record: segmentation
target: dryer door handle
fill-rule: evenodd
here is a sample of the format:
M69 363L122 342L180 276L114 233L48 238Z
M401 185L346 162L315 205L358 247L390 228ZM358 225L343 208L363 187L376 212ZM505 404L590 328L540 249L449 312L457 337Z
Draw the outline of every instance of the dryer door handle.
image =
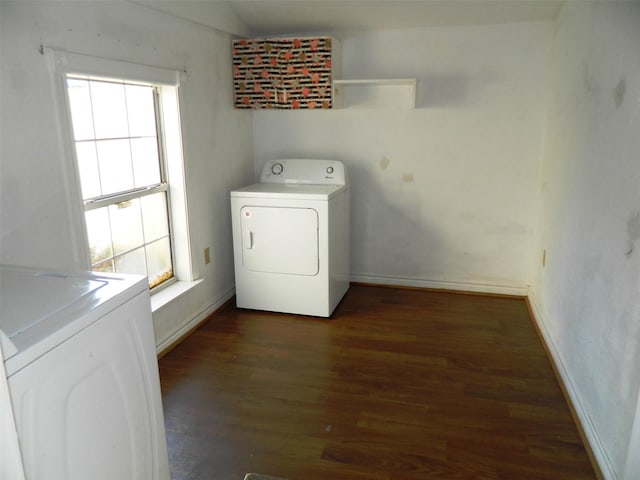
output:
M247 230L247 235L244 236L244 245L245 249L249 249L247 250L253 249L254 243L254 234L251 230Z

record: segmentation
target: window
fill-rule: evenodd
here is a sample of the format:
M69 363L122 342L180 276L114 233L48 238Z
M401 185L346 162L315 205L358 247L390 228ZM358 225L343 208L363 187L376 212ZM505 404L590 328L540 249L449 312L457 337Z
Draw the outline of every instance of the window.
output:
M168 68L97 57L43 47L56 92L55 100L61 116L60 129L66 152L68 207L72 214L70 241L75 247L78 268L148 275L150 287L162 292L155 303L157 308L196 285L198 276L192 257L180 123L179 88L186 75L184 69Z
M144 274L148 276L150 288L155 287L173 277L173 269L166 175L162 121L160 113L159 87L132 82L67 75L66 83L69 101L73 136L81 189L92 271Z

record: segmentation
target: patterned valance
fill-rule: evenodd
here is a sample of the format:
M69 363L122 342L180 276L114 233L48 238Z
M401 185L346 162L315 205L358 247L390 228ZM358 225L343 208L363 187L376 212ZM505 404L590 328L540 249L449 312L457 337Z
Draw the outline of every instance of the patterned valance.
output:
M331 108L332 66L332 39L327 37L321 38L293 38L243 39L233 41L233 67L235 102L236 108L257 108L298 109Z

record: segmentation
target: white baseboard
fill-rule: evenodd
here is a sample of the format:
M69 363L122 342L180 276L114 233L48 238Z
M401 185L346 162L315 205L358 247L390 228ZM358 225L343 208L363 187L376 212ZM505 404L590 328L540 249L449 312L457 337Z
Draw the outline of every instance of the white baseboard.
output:
M460 282L456 282L435 280L427 280L418 278L406 277L399 277L376 275L370 275L352 274L350 278L352 282L366 283L371 284L412 287L432 289L459 291L518 296L527 296L529 289L529 285L524 285L488 284L484 283Z
M596 462L602 476L606 480L620 480L616 472L593 423L581 400L575 386L558 350L555 345L545 323L543 313L532 292L528 294L528 300L534 320L550 355L560 381L566 394L579 423L593 458Z
M161 356L169 350L184 337L203 322L208 317L232 298L235 293L235 288L233 288L216 299L210 304L190 320L180 325L175 329L166 337L162 341L156 345L156 351L159 356Z

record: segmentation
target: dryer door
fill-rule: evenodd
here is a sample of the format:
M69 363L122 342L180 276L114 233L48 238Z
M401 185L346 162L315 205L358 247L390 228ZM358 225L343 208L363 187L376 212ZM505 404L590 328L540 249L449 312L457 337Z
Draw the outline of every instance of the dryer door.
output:
M298 208L255 206L245 206L240 211L241 219L242 255L244 268L250 271L312 276L317 274L319 270L318 247L318 213L312 208Z

